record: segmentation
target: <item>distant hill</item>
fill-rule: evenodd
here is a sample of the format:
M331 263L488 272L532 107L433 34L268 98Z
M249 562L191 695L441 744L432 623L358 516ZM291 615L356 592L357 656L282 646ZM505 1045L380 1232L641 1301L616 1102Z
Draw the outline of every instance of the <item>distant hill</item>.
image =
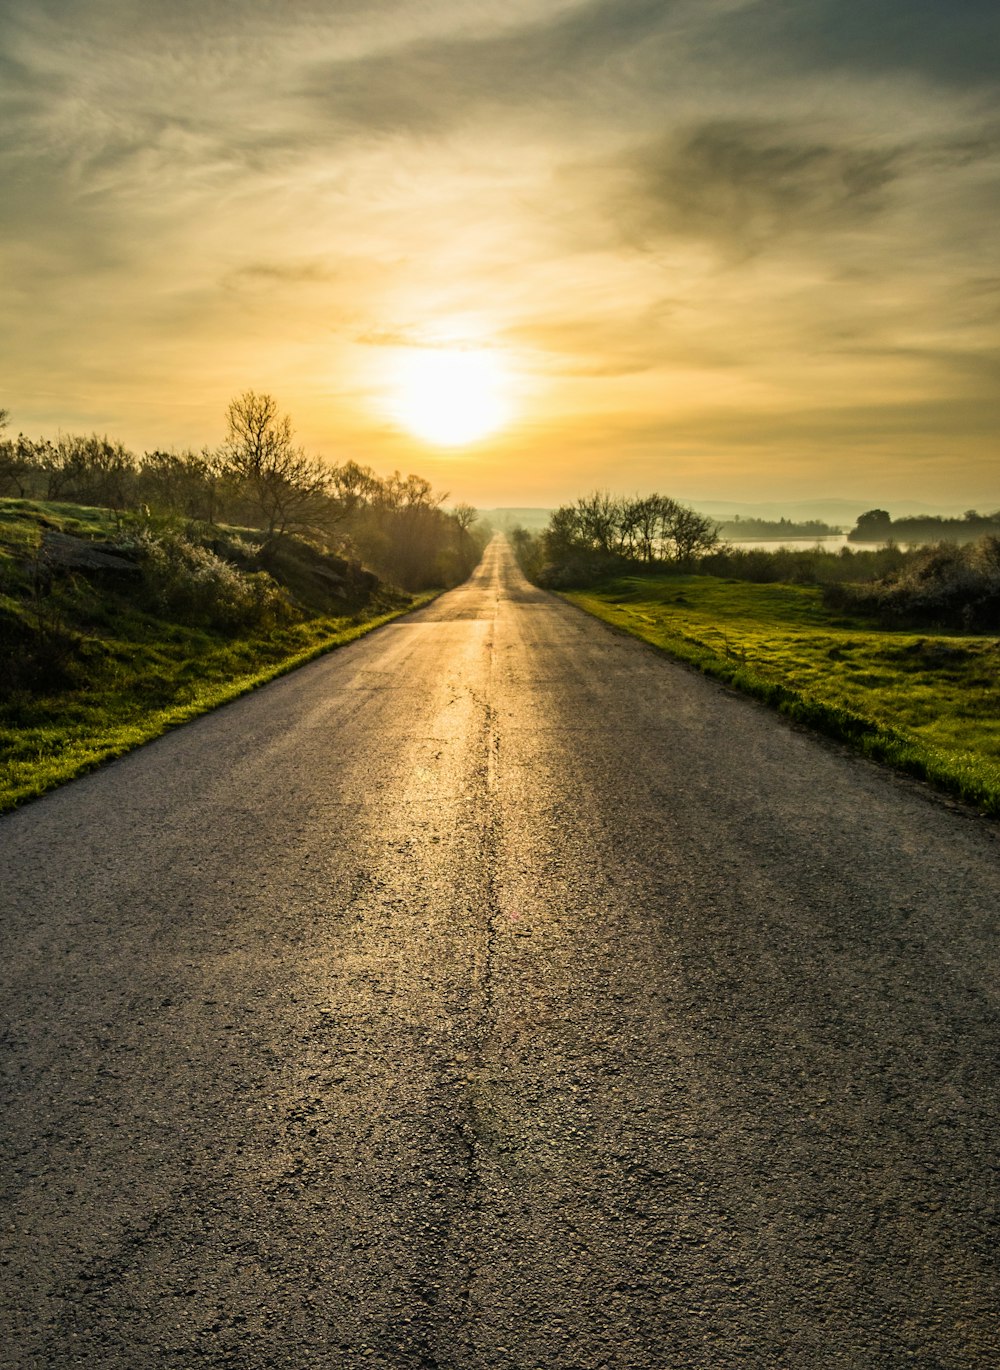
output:
M546 508L527 508L503 507L478 510L479 515L501 531L506 531L519 526L530 532L536 532L546 528L553 510Z

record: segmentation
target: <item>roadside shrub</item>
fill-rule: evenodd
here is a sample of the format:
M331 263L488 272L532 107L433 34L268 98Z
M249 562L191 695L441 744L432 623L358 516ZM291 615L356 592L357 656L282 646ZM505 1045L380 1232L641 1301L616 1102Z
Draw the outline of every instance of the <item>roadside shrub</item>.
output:
M620 557L608 556L595 553L581 552L567 556L565 560L542 563L535 576L536 583L543 588L557 590L590 588L614 576L636 571L636 564Z
M254 546L245 542L230 543L228 551L213 544L213 550L220 551L244 570L267 570L282 587L293 603L306 611L318 613L343 613L348 606L356 608L371 601L379 590L378 577L362 568L358 561L323 551L301 537L270 540L262 546Z
M703 573L756 583L770 583L826 585L869 580L899 571L919 554L892 546L873 549L855 550L845 547L836 552L821 548L781 548L770 550L730 546L724 546L702 558L699 568Z
M510 540L518 563L528 579L543 588L557 590L590 588L614 576L650 569L648 565L623 556L569 543L554 548L550 530L535 535L519 526L510 532ZM656 566L658 574L681 569L675 561Z
M517 525L509 532L509 539L517 561L526 577L537 584L544 560L544 556L541 537Z
M149 531L143 529L133 542L140 555L146 590L154 608L165 615L228 631L249 627L271 626L292 616L291 607L285 595L267 572L242 571L206 547L192 541L176 530Z
M833 607L859 611L873 615L885 626L924 626L946 631L990 633L1000 630L1000 538L989 535L972 544L960 545L944 543L911 554L903 569L868 584L831 586L824 591L825 602Z

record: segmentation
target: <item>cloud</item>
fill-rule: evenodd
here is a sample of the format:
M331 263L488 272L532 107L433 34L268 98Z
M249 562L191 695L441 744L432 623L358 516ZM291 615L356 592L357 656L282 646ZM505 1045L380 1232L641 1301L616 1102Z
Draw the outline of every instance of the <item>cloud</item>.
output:
M299 285L309 285L334 281L338 276L325 261L312 260L310 261L254 262L245 264L228 274L224 281L226 287L238 289L245 287Z
M377 348L451 352L472 349L478 352L497 347L493 339L484 340L475 338L475 329L465 336L460 328L454 334L446 333L440 336L430 335L425 327L416 325L370 329L354 335L352 340L359 346Z
M1000 13L995 0L866 0L859 4L845 4L843 0L757 0L732 16L723 39L727 49L751 51L772 70L777 66L803 71L847 70L878 75L893 72L914 73L936 83L965 88L971 86L988 87L1000 83Z
M856 343L844 352L853 359L864 361L867 357L874 362L896 360L922 367L925 375L940 389L948 392L957 404L964 397L982 401L984 414L991 403L1000 402L1000 345L976 350L912 345L886 346L872 346Z
M610 321L606 318L556 318L521 325L508 330L504 336L515 349L529 348L538 355L540 368L558 375L599 379L641 374L649 371L661 360L656 340L642 330L642 320L633 320L631 328L620 321Z
M628 306L615 313L606 310L587 315L551 311L507 329L503 339L516 350L528 349L538 357L538 367L557 376L608 379L645 375L672 365L695 366L709 370L732 370L741 364L739 349L718 335L709 342L692 338L690 331L677 326L678 307L671 298L638 307L632 299L622 302Z
M957 0L947 7L938 0L872 0L850 7L841 0L589 0L554 13L544 5L521 10L515 23L493 32L444 31L346 58L319 55L298 87L303 100L334 128L437 137L493 111L530 111L536 119L571 110L579 129L682 113L714 103L721 113L731 110L735 91L758 107L782 95L781 87L802 86L823 73L849 73L863 82L892 73L910 74L951 85L982 88L1000 80L1000 22L995 0Z
M793 235L821 235L862 225L881 213L887 203L887 191L899 172L899 153L805 139L778 122L708 121L640 149L628 159L625 190L617 198L615 208L627 232L646 242L667 235L713 242L743 257L760 252Z
M548 105L585 100L615 76L615 66L630 55L640 55L645 66L654 60L673 28L673 17L685 8L681 0L590 0L587 4L498 33L422 39L352 60L318 61L301 87L302 95L334 122L352 124L370 131L439 134L477 114L496 107L540 109Z
M828 430L864 447L863 426L896 404L900 431L879 441L906 451L908 398L954 402L946 421L984 436L979 405L994 395L995 281L990 275L1000 129L988 103L1000 14L994 1L868 0L504 0L377 0L173 0L0 0L0 242L7 281L0 320L10 343L4 362L13 403L32 393L39 424L77 396L133 423L132 442L174 440L151 424L178 422L168 376L194 406L184 441L241 384L278 389L320 442L340 426L382 449L358 396L377 389L388 348L432 346L447 321L471 319L522 362L535 422L613 450L606 415L639 424L699 412L671 442L740 450L742 431L786 433L788 449ZM943 444L930 410L912 408L912 424ZM838 417L857 397L858 433L843 434Z

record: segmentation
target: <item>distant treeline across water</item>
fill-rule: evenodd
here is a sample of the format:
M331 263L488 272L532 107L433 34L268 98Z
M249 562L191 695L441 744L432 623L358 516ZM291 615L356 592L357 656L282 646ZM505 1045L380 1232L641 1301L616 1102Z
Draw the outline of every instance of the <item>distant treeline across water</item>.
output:
M794 520L783 518L775 520L734 515L731 519L722 520L718 524L719 535L727 541L740 542L756 542L764 540L774 540L779 545L784 545L785 540L819 540L840 536L845 530L819 520Z
M1000 537L1000 511L990 514L981 514L974 510L967 511L962 517L922 516L893 519L887 510L874 509L860 516L855 527L847 536L850 543L872 543L927 544L943 542L968 543L985 536Z
M859 516L855 527L849 531L837 528L818 520L798 521L786 519L774 520L736 517L717 523L720 538L734 545L769 550L798 545L818 546L826 550L835 551L848 544L882 546L892 543L906 548L944 542L959 544L971 543L984 536L1000 536L1000 512L985 515L971 510L961 517L915 516L893 519L888 511L875 509Z

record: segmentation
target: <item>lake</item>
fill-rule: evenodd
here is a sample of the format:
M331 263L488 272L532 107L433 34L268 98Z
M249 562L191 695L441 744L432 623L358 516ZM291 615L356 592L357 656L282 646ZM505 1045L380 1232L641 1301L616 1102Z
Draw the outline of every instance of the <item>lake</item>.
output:
M774 551L785 548L797 550L812 550L817 548L828 551L836 552L845 546L858 546L859 544L848 544L847 534L835 534L826 536L806 538L789 537L776 539L724 539L734 547L750 550ZM860 544L869 547L877 544Z
M730 545L737 548L749 550L777 551L782 549L799 550L812 550L817 549L838 553L844 546L859 551L871 551L889 545L885 542L849 542L846 533L826 536L809 538L759 539L722 539ZM914 543L899 541L894 544L903 551L930 544L919 542Z

